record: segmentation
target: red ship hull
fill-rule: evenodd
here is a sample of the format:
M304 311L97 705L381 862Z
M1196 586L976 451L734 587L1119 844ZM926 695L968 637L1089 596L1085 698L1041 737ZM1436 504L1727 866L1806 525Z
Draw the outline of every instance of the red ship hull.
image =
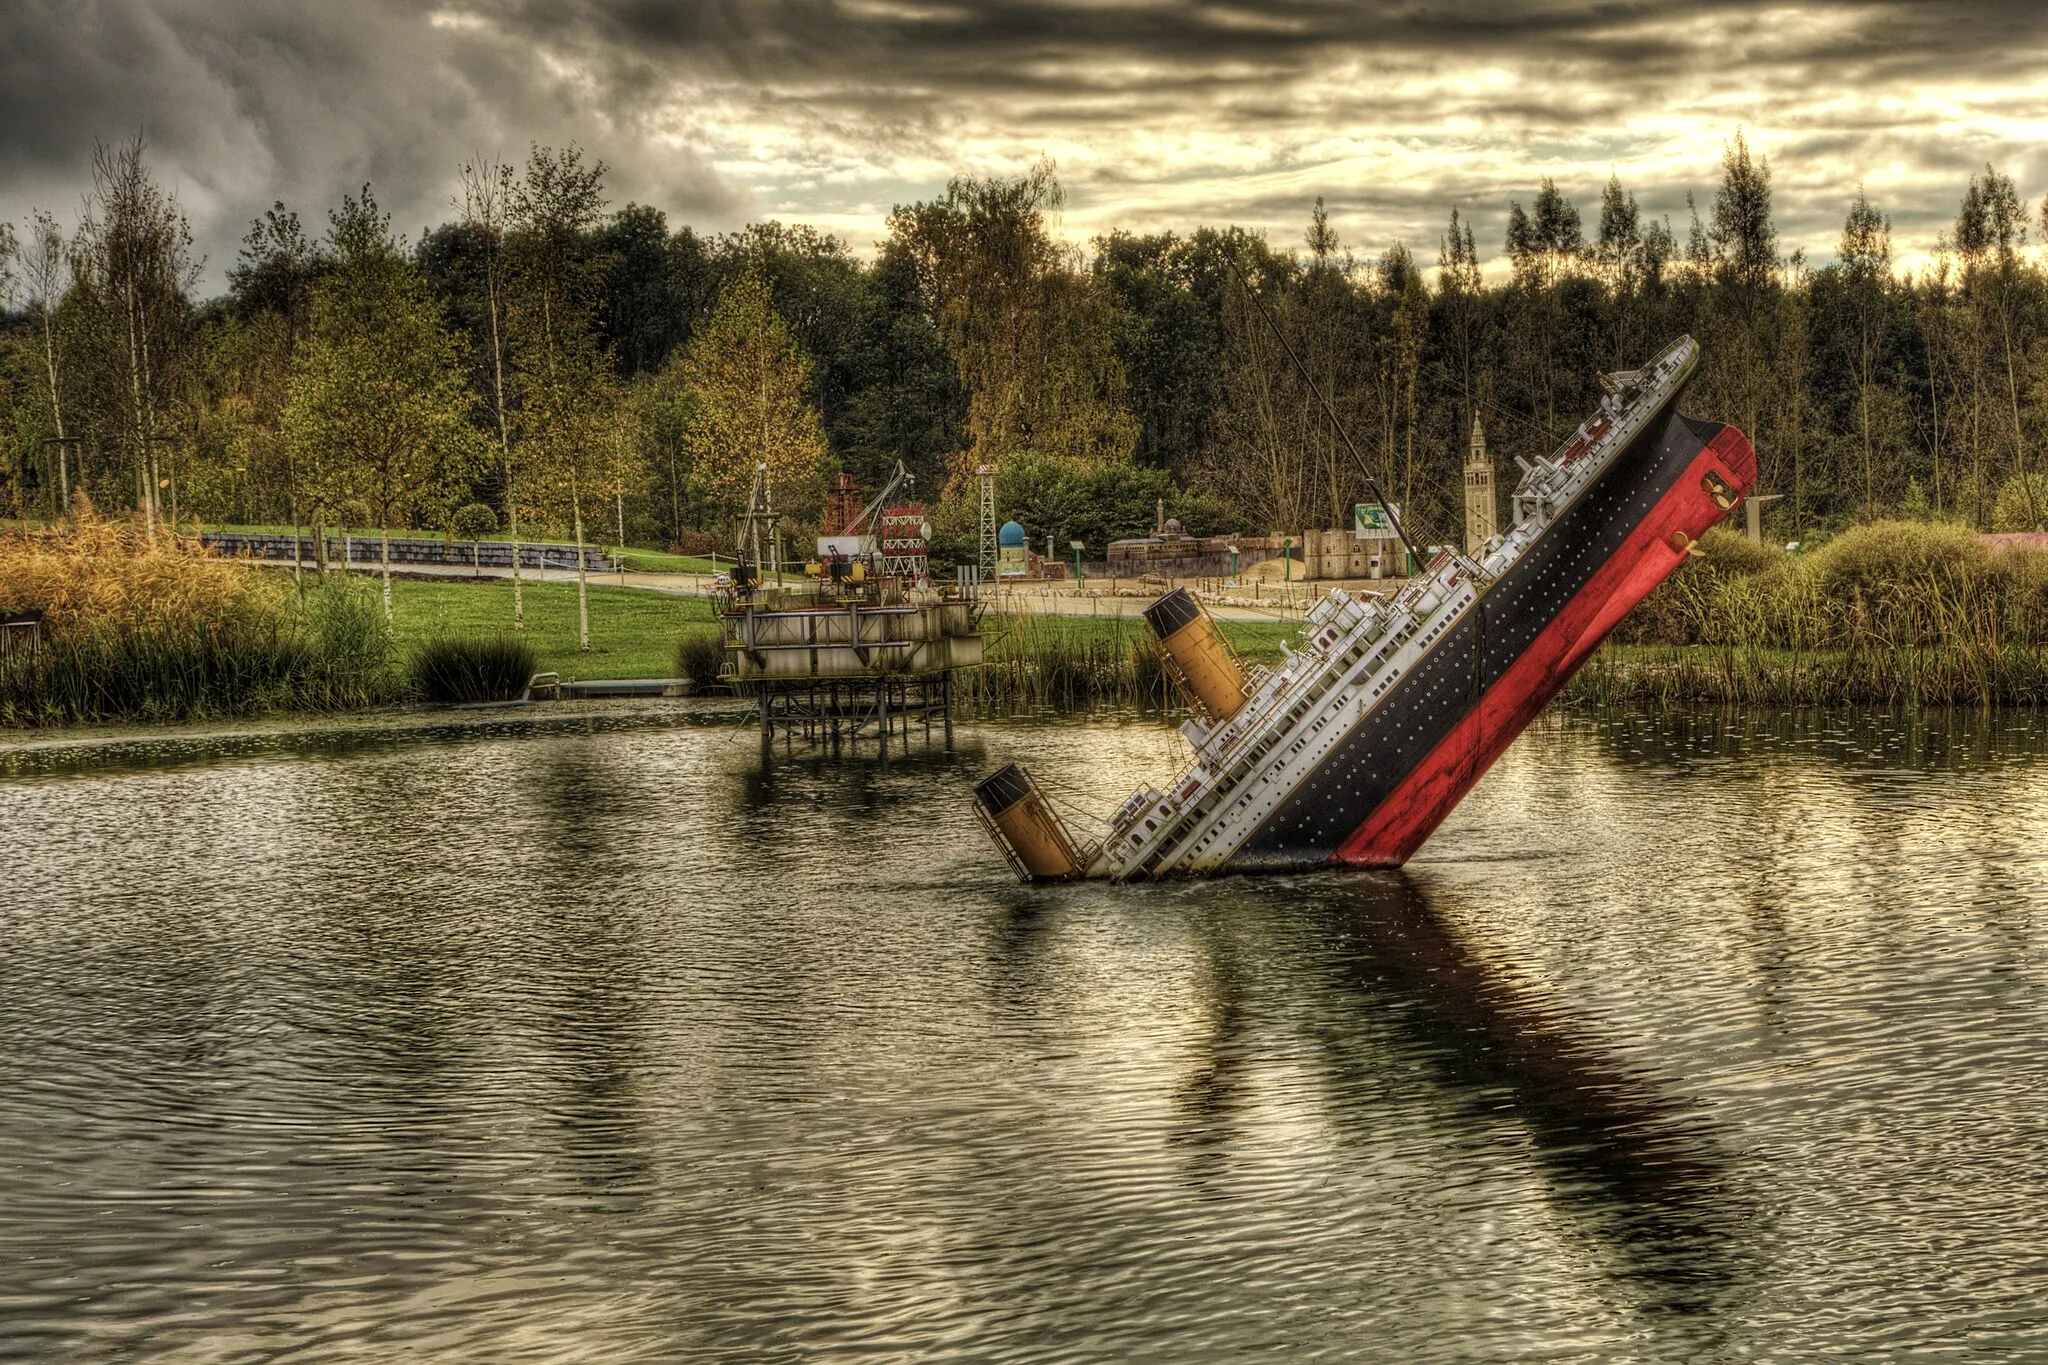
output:
M1608 633L1685 559L1689 545L1728 513L1705 488L1709 471L1736 491L1747 492L1754 480L1754 452L1742 432L1727 426L1706 446L1647 518L1470 712L1373 814L1338 849L1333 860L1355 866L1390 867L1403 865L1514 740L1595 651Z
M1741 432L1721 424L1689 421L1666 408L1541 535L1227 861L1233 871L1279 870L1335 863L1385 867L1403 864L1597 647L1608 632L1682 561L1690 543L1721 519L1755 479L1754 453Z

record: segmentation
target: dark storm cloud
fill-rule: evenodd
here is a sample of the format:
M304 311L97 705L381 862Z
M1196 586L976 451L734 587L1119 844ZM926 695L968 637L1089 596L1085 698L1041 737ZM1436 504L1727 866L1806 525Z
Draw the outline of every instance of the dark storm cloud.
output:
M85 191L92 143L145 135L153 163L191 216L216 287L250 218L281 197L317 227L342 193L369 181L403 232L448 218L456 164L476 152L518 160L530 142L577 142L618 165L610 189L688 216L735 219L745 211L744 194L725 184L697 150L650 147L629 110L614 112L569 77L537 69L532 52L516 37L433 20L425 9L400 3L266 3L260 0L88 0L83 3L14 0L0 15L0 211L17 218L31 203L70 212Z
M369 179L406 229L445 217L456 163L476 149L517 159L529 142L578 142L613 165L610 191L714 228L769 210L871 234L893 201L934 192L954 170L1014 170L1043 150L1059 155L1077 222L1161 226L1224 218L1293 225L1318 192L1342 207L1353 244L1377 252L1394 234L1429 242L1452 204L1479 210L1491 251L1506 201L1552 173L1585 203L1614 165L1651 209L1681 218L1684 189L1710 192L1718 149L1738 124L1774 159L1787 237L1825 244L1857 182L1868 180L1907 234L1931 237L1971 170L1988 158L2031 176L2048 119L2048 5L1980 1L1766 4L1751 0L1231 2L852 0L450 0L440 8L361 0L14 0L0 16L0 211L76 203L91 142L146 131L213 257L216 282L248 217L279 196L315 217L344 190Z

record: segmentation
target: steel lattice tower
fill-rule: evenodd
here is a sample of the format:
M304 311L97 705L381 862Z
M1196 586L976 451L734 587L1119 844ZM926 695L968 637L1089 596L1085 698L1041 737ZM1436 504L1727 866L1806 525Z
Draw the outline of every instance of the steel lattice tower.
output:
M985 464L977 467L980 501L979 571L983 582L992 585L996 582L998 558L998 526L995 507L995 465Z

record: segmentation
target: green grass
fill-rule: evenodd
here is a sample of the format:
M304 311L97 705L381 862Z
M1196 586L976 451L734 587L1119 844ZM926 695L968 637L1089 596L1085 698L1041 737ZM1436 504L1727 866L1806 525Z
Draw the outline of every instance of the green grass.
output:
M1217 624L1225 638L1243 658L1256 662L1275 662L1282 657L1281 643L1291 646L1299 644L1304 625L1299 621L1251 621L1219 620Z
M710 559L628 547L623 553L627 569L634 572L707 574L729 569L733 566L730 557L716 566ZM607 553L617 555L618 551L608 548Z
M520 637L536 651L538 669L575 679L664 678L673 676L677 639L686 625L713 619L709 601L593 582L589 589L592 650L586 654L578 649L576 588L573 583L528 581L524 590L526 626ZM512 582L508 579L446 580L399 579L393 582L395 631L402 650L437 637L463 635L488 636L512 630Z
M578 650L575 586L570 583L529 581L525 588L527 626L522 638L537 652L539 669L579 679L674 677L677 640L687 625L714 620L711 602L604 584L594 579L590 588L592 652ZM511 629L512 595L510 579L400 579L393 582L396 634L402 649L442 635L488 636ZM1299 639L1299 623L1219 621L1226 639L1249 661L1277 660L1281 642ZM1054 617L1072 639L1150 638L1139 618ZM988 623L987 632L999 627L999 618Z

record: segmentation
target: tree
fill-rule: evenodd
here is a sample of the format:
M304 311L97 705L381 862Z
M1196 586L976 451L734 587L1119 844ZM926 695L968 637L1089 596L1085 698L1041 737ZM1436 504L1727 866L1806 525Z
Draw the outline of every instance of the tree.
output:
M390 530L421 517L440 517L463 498L480 462L480 445L467 419L470 402L459 364L460 349L417 269L403 256L367 185L359 197L347 197L331 219L332 272L314 292L311 333L294 366L283 427L325 507L360 500L380 527L384 611L388 626L392 618Z
M727 517L737 517L747 505L757 464L765 462L779 509L814 508L822 491L827 452L821 420L811 397L810 363L797 346L788 326L770 306L768 284L758 272L749 272L730 282L680 363L680 378L693 397L693 414L684 442L697 478L706 495Z
M69 253L53 215L39 209L32 214L28 244L21 254L22 271L29 293L29 303L42 339L44 388L57 461L59 497L58 514L63 515L70 506L70 438L65 426L62 377L64 357L56 320L58 305L69 283Z
M462 222L478 240L482 251L488 349L485 369L496 435L510 545L515 630L524 630L519 504L505 381L504 304L504 237L512 192L511 169L501 163L478 160L465 163L460 169Z
M315 288L333 265L323 245L307 236L298 214L278 201L249 227L235 265L229 272L230 307L212 310L203 328L195 391L195 428L214 427L217 473L233 476L219 481L242 491L243 518L248 519L247 493L252 483L266 486L297 532L306 508L296 451L281 435L282 412L289 398L293 361L311 326ZM315 522L315 562L324 572L326 561L326 527Z
M1138 429L1127 408L1125 378L1114 349L1114 313L1109 301L1054 243L1044 220L1064 203L1053 165L1042 161L1020 180L955 179L942 200L899 207L889 216L890 240L915 263L920 293L946 341L968 397L967 429L972 448L966 464L998 463L1014 451L1029 449L1084 458L1126 460L1135 447Z
M1981 375L1987 353L2003 376L2002 435L2010 441L2008 486L2016 488L2038 525L2045 509L2032 506L2034 482L2022 476L2030 472L2021 398L2022 378L2038 336L2038 277L2022 256L2027 240L2025 207L2011 179L1987 165L1983 178L1972 176L1955 224L1955 244L1963 265L1963 289L1978 337L1978 367ZM1980 479L1978 524L1983 525L1982 486Z
M604 446L621 405L597 342L596 325L598 289L607 263L591 249L591 236L604 206L602 161L586 165L577 147L532 149L521 178L509 182L511 233L507 240L509 341L513 386L517 397L516 428L522 464L535 476L511 503L516 507L521 499L558 523L566 510L577 548L580 648L589 650L587 575L583 554L584 498L599 488Z
M1776 231L1772 216L1769 159L1753 159L1739 129L1723 156L1723 181L1715 199L1707 236L1724 279L1742 290L1757 293L1770 287L1779 264Z
M93 184L72 270L92 296L102 325L95 329L103 349L103 364L121 395L124 418L110 433L126 452L135 478L137 505L147 536L153 541L162 518L161 493L169 488L175 498L175 469L166 470L158 451L170 438L164 424L185 342L189 311L186 293L197 276L189 257L191 234L177 203L151 178L144 161L145 141L139 136L115 148L96 143L92 159Z
M1890 221L1869 200L1860 188L1846 219L1838 253L1845 289L1856 389L1866 508L1874 509L1877 504L1873 454L1872 417L1880 369L1885 361L1889 328L1889 297L1892 285Z
M297 213L287 209L283 201L275 201L262 217L254 220L241 245L237 263L228 273L231 296L240 319L247 322L269 312L282 320L288 340L295 343L310 321L313 288L332 265L321 245L308 237Z

